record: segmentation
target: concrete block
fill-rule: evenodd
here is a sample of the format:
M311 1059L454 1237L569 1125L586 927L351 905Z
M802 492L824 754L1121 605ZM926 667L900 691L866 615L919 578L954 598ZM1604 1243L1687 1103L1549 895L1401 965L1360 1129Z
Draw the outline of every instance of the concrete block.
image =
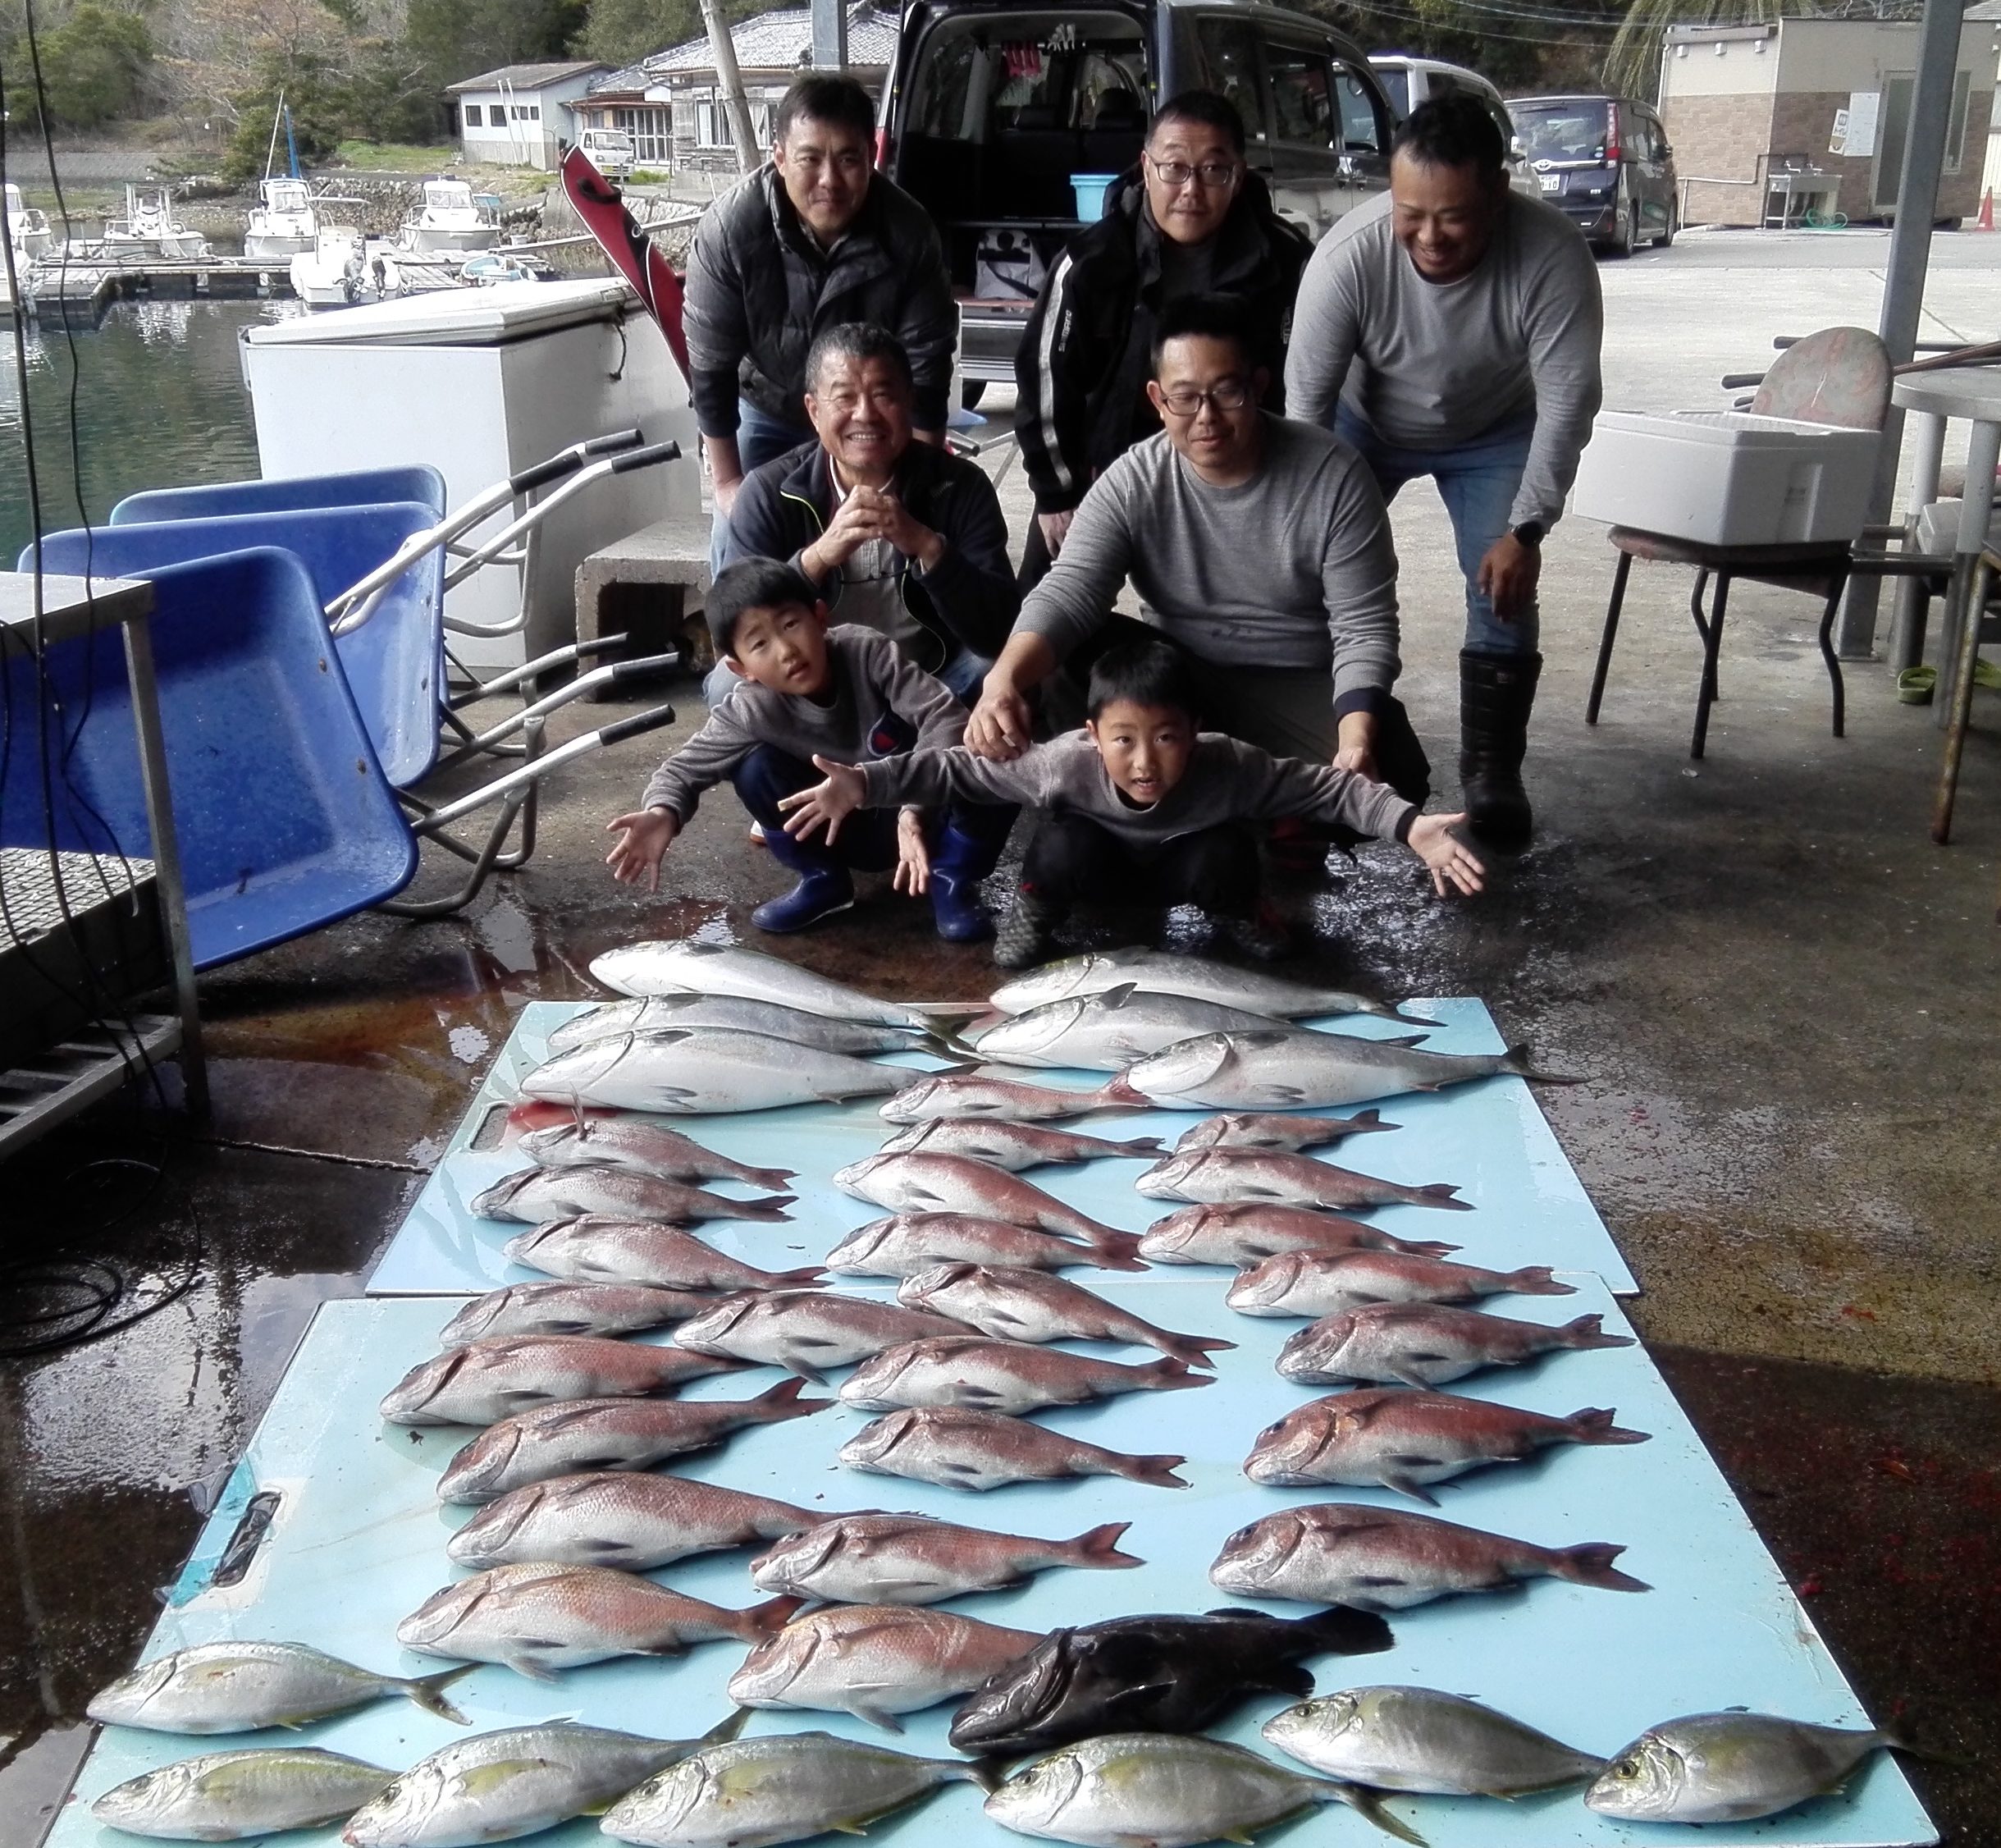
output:
M709 566L710 520L707 512L691 510L670 515L587 556L575 572L577 634L579 642L592 641L605 634L624 633L628 640L614 654L596 657L601 661L634 658L683 647L683 630L690 616L700 609L710 582Z

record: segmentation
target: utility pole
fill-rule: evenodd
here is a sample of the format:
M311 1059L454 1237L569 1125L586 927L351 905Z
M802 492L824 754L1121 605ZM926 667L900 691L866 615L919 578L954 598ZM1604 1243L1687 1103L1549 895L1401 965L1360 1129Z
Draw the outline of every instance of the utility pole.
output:
M722 17L718 0L701 0L701 8L707 32L741 175L747 175L757 168L762 157L755 139L747 103L729 30Z
M812 64L818 70L844 71L847 62L847 47L846 0L811 0Z

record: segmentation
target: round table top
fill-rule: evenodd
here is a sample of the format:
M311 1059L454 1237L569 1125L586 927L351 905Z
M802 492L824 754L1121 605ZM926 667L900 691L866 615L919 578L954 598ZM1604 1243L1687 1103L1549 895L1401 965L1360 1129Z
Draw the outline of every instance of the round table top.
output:
M2001 367L1985 366L1939 369L1935 372L1907 374L1897 378L1893 387L1893 403L1903 409L1988 422L2001 422Z

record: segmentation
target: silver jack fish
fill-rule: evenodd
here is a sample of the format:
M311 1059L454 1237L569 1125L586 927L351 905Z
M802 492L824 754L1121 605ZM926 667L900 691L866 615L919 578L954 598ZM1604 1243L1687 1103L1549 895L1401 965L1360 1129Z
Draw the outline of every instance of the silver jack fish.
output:
M594 1337L493 1337L464 1344L412 1370L380 1402L384 1420L400 1425L488 1425L535 1407L590 1397L640 1397L666 1393L690 1379L729 1370L735 1363L681 1349Z
M820 1276L822 1268L813 1265L773 1273L727 1256L681 1227L592 1215L544 1224L508 1240L502 1249L519 1265L576 1281L646 1285L661 1290L714 1292L804 1286ZM713 1292L697 1311L715 1306Z
M1149 1197L1202 1204L1268 1204L1337 1210L1397 1203L1464 1211L1472 1210L1471 1203L1455 1198L1456 1186L1443 1183L1411 1187L1361 1174L1304 1155L1283 1151L1209 1150L1172 1155L1137 1177L1135 1189Z
M756 1648L729 1681L729 1696L745 1707L847 1712L893 1733L904 1730L898 1717L971 1691L1036 1645L1041 1634L998 1626L944 1610L907 1606L836 1605L806 1613Z
M90 1806L98 1821L130 1834L163 1839L225 1842L340 1822L387 1784L394 1773L352 1758L315 1748L277 1747L229 1750L186 1759L141 1774L109 1790Z
M1048 1122L1089 1113L1149 1108L1144 1102L1108 1096L1108 1087L1078 1091L1039 1086L980 1074L955 1073L924 1077L898 1091L879 1109L884 1120L907 1124L937 1120L978 1120L1025 1123Z
M1565 1417L1555 1417L1492 1402L1424 1390L1369 1388L1323 1397L1289 1413L1259 1434L1244 1471L1252 1480L1270 1487L1382 1486L1435 1506L1428 1486L1486 1465L1524 1461L1544 1448L1560 1444L1618 1445L1647 1441L1648 1434L1616 1427L1612 1411L1586 1407Z
M400 1695L458 1725L469 1722L444 1696L443 1689L471 1671L462 1667L416 1679L375 1673L301 1644L244 1640L199 1644L142 1664L108 1685L89 1703L87 1715L93 1721L169 1733L198 1735L235 1733L272 1727L296 1727Z
M724 1114L891 1093L909 1082L909 1069L802 1047L772 1036L727 1029L675 1028L653 1034L603 1040L556 1056L528 1075L521 1086L525 1096L577 1106L602 1106L669 1114Z
M627 1169L603 1167L529 1168L509 1176L473 1197L470 1210L480 1217L513 1219L534 1224L582 1214L679 1224L726 1219L782 1223L791 1216L782 1210L795 1197L787 1193L741 1201Z
M1140 1254L1155 1263L1247 1266L1286 1251L1336 1255L1354 1251L1374 1251L1440 1257L1460 1247L1436 1241L1406 1241L1364 1222L1306 1209L1258 1204L1190 1205L1156 1221L1140 1240Z
M896 1304L815 1290L753 1292L729 1297L677 1329L676 1341L697 1352L782 1367L819 1384L825 1369L849 1365L914 1339L965 1333L964 1326L948 1318Z
M1273 1024L1263 1015L1177 994L1148 992L1127 983L1099 993L1058 1000L1003 1018L989 1027L967 1029L963 1036L981 1059L1027 1067L1115 1071L1182 1040L1205 1033L1262 1031Z
M751 1562L752 1580L760 1589L836 1603L928 1604L968 1593L1008 1589L1050 1567L1126 1569L1144 1563L1117 1547L1130 1523L1107 1523L1069 1540L1051 1540L977 1530L914 1514L843 1516L784 1541Z
M843 1402L863 1410L882 1411L923 1406L957 1407L1016 1415L1054 1405L1076 1404L1133 1391L1176 1390L1213 1384L1213 1375L1192 1372L1186 1361L1169 1356L1143 1365L1128 1365L1053 1347L974 1336L917 1340L884 1352L857 1368L839 1390Z
M924 1152L963 1156L1013 1172L1039 1165L1077 1164L1100 1159L1151 1159L1163 1152L1158 1139L1150 1137L1123 1141L1108 1140L1030 1124L940 1118L911 1126L884 1142L879 1152L885 1154Z
M1623 1820L1698 1823L1761 1819L1844 1786L1865 1759L1880 1750L1899 1748L1899 1741L1879 1729L1842 1729L1750 1713L1727 1712L1686 1717L1652 1727L1618 1753L1585 1795L1591 1810Z
M898 1289L898 1300L911 1306L932 1309L994 1338L1036 1344L1070 1340L1095 1340L1149 1346L1193 1365L1213 1367L1211 1352L1235 1347L1228 1340L1166 1331L1076 1284L1039 1270L957 1263L943 1265L906 1279Z
M1135 1272L1148 1268L1137 1255L1140 1241L1132 1235L1112 1232L1089 1244L990 1219L953 1213L912 1213L875 1220L848 1234L829 1255L826 1269L838 1274L906 1277L953 1261L1047 1270L1082 1266Z
M1428 1026L1437 1023L1400 1013L1396 1007L1345 990L1306 986L1234 964L1135 947L1076 956L1050 963L1003 984L989 999L992 1007L1011 1014L1074 995L1090 995L1129 984L1147 991L1184 995L1275 1019L1361 1013Z
M878 999L783 959L753 950L687 940L662 940L629 945L601 955L589 965L593 978L622 994L639 997L678 994L737 996L770 1002L832 1018L892 1027L920 1033L930 1031L935 1022L917 1010Z
M1146 1107L1231 1110L1292 1109L1357 1104L1504 1073L1556 1084L1576 1081L1535 1071L1527 1064L1527 1048L1519 1045L1500 1054L1457 1055L1419 1050L1417 1039L1370 1040L1339 1033L1274 1030L1258 1032L1212 1033L1184 1040L1125 1069L1105 1088L1114 1099Z
M1383 1122L1373 1109L1348 1118L1247 1113L1211 1116L1183 1132L1174 1145L1176 1153L1190 1153L1208 1149L1236 1149L1301 1152L1359 1134L1392 1131L1400 1126Z
M517 1145L539 1165L550 1168L613 1167L661 1179L683 1182L726 1179L771 1189L781 1189L796 1171L783 1168L752 1166L717 1153L664 1124L630 1118L591 1118L528 1132Z
M503 1286L470 1301L447 1323L438 1336L441 1348L459 1346L484 1338L537 1335L619 1335L645 1331L686 1319L709 1305L713 1297L699 1291L659 1288L624 1283L582 1283L556 1281Z
M1504 1273L1428 1257L1364 1251L1328 1255L1300 1252L1280 1253L1242 1271L1225 1297L1229 1306L1244 1314L1262 1316L1326 1316L1391 1301L1460 1304L1499 1294L1558 1295L1575 1293L1574 1286L1556 1281L1547 1266L1533 1265Z
M1135 1455L1116 1452L1008 1415L961 1408L903 1409L875 1420L842 1447L838 1461L857 1470L975 1491L985 1491L1022 1481L1055 1480L1090 1476L1117 1476L1153 1486L1182 1489L1190 1485L1172 1471L1186 1459L1178 1455Z
M1265 1516L1230 1535L1210 1571L1211 1581L1233 1594L1387 1611L1408 1608L1446 1595L1507 1590L1528 1580L1547 1576L1610 1590L1642 1592L1651 1588L1614 1567L1623 1546L1595 1542L1552 1548L1395 1509L1333 1502L1294 1507Z
M1469 1698L1414 1686L1382 1686L1353 1688L1290 1707L1264 1723L1262 1735L1274 1746L1328 1776L1377 1789L1423 1794L1512 1799L1571 1785L1596 1776L1606 1763Z
M776 1002L735 995L683 994L631 999L601 1004L563 1023L547 1036L548 1050L552 1055L625 1033L646 1034L678 1027L721 1028L757 1032L815 1050L861 1056L942 1047L948 1043L946 1035L929 1031L836 1018Z
M1118 1239L1119 1233L1019 1178L982 1163L957 1156L918 1154L876 1155L853 1163L834 1173L834 1183L849 1195L879 1205L893 1212L947 1212L1000 1220L1096 1244Z
M1425 1303L1391 1302L1323 1318L1291 1335L1282 1347L1276 1366L1281 1376L1302 1384L1335 1384L1353 1380L1425 1387L1446 1384L1490 1365L1521 1364L1551 1351L1607 1348L1634 1345L1633 1338L1603 1333L1599 1314L1584 1315L1558 1326L1522 1321L1475 1311Z
M443 1588L397 1626L397 1640L413 1652L499 1663L535 1679L554 1679L555 1672L627 1654L671 1656L702 1642L733 1639L749 1644L778 1630L798 1608L797 1599L780 1597L743 1611L727 1608L671 1591L635 1575L603 1568L533 1563L496 1567Z

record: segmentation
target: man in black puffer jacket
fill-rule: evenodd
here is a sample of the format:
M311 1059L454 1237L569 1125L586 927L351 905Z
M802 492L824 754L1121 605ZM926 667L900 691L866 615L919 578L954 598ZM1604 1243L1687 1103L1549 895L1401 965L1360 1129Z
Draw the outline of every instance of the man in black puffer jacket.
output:
M1263 180L1247 170L1243 120L1227 98L1196 89L1172 98L1156 113L1139 167L1112 189L1103 218L1075 237L1052 268L1017 350L1016 429L1037 510L1021 574L1025 590L1044 573L1090 483L1128 448L1161 428L1146 395L1156 318L1170 300L1217 294L1241 300L1257 360L1275 382L1265 409L1283 414L1279 392L1295 292L1313 245L1275 213Z

